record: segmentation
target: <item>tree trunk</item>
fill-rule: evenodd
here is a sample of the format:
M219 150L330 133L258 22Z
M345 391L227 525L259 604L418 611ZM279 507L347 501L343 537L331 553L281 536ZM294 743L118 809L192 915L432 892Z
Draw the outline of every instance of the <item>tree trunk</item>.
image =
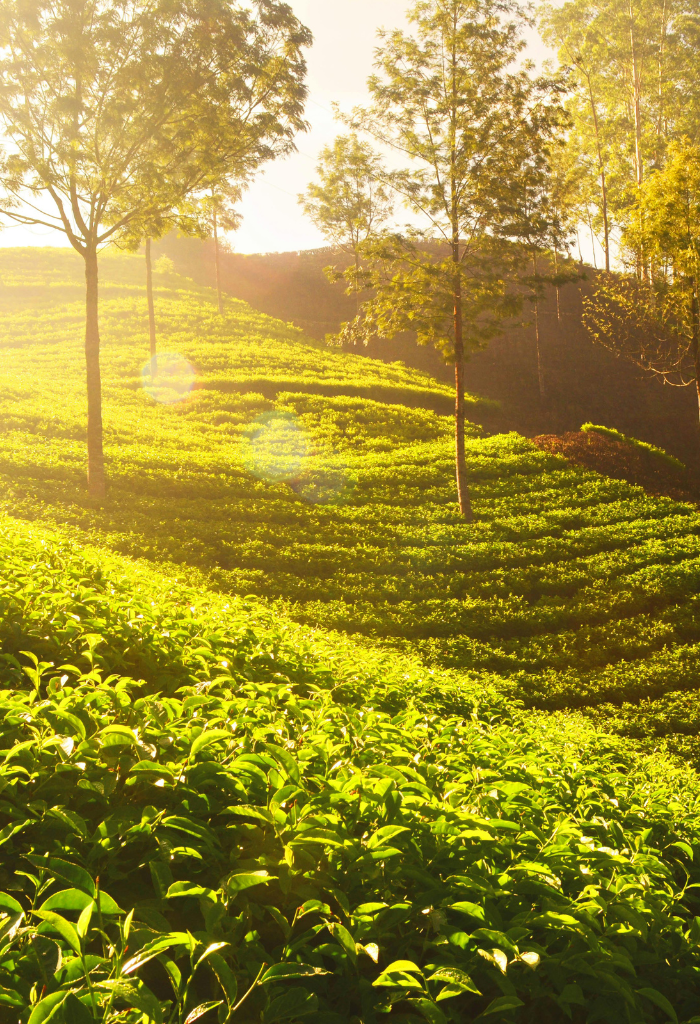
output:
M691 301L692 341L691 346L695 372L695 379L696 393L698 401L698 425L700 430L700 318L698 302L698 283L694 280Z
M220 258L216 209L213 210L213 233L215 252L215 264L216 284L218 304L218 313L223 314L223 304L220 277Z
M461 293L461 282L458 275L455 280L454 291L455 379L455 439L457 492L460 511L468 523L473 522L473 514L467 481L467 472L465 448L465 413L464 390L464 348L462 322Z
M635 145L635 174L637 189L641 188L644 176L642 146L641 100L641 81L637 55L634 28L634 17L632 5L632 0L630 0L629 5L632 87L632 98L634 117ZM649 281L649 272L644 247L644 220L642 210L640 205L639 214L640 250L637 256L637 275L640 280Z
M630 28L630 44L631 48L633 104L635 137L635 173L637 186L641 186L643 179L642 146L641 103L641 84L638 65L634 28L634 17L631 0L629 6Z
M149 326L151 379L153 381L157 375L156 329L155 322L153 291L151 251L151 239L147 238L145 244L146 272L146 284Z
M590 75L588 75L588 82L592 114L594 123L594 127L601 185L602 215L603 219L604 237L605 268L608 273L610 268L609 225L608 221L607 198L607 188L605 170L600 139L597 112Z
M89 244L84 252L86 287L86 319L85 342L88 411L87 416L88 494L91 498L104 499L106 492L106 482L104 468L101 397L100 357L100 342L98 316L98 270L97 249L94 244Z
M459 509L466 522L473 523L473 514L468 487L465 445L464 361L464 347L461 290L460 251L460 227L459 204L456 173L457 159L457 116L459 101L456 70L457 66L456 34L457 18L456 6L453 10L454 20L452 41L451 84L450 165L451 238L452 258L454 265L453 292L453 315L455 366L455 448L456 478Z
M545 396L545 388L543 370L541 358L540 347L539 314L539 305L537 293L535 292L534 311L537 369L538 383L540 398L543 403ZM537 277L537 261L536 256L533 259L534 276Z
M589 231L591 240L594 269L597 269L597 264L595 250L595 238L592 226L592 221L590 213L590 208L587 208Z

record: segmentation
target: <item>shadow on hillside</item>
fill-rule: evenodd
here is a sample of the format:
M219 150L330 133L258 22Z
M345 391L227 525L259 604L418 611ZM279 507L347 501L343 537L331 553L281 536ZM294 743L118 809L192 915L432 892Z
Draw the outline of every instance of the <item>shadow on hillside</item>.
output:
M560 289L558 309L554 289L540 305L540 342L541 386L533 326L511 330L469 360L467 386L470 391L501 403L499 413L491 407L482 408L480 422L492 431L516 430L528 436L577 431L583 421L605 424L666 449L700 473L700 435L697 424L697 406L691 389L665 387L629 362L592 343L581 323L581 296L590 289L596 271L586 267L587 280ZM221 271L223 289L267 314L292 322L320 341L354 315L355 299L345 295L341 284L329 284L322 269L329 264L342 266L347 256L328 248L303 252L246 255L222 252ZM367 355L389 362L399 360L451 383L452 370L434 350L418 346L414 338L406 334L392 341L375 340L364 351ZM201 284L214 284L214 255L212 242L169 236L156 247L174 260L178 270Z

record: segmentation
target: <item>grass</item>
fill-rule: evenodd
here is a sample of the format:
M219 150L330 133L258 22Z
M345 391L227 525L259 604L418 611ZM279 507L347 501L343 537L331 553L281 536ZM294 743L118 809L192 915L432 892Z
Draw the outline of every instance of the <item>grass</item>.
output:
M169 272L156 274L160 350L178 353L182 401L155 402L141 373L148 352L141 261L118 254L102 261L106 449L111 485L107 501L96 507L84 494L84 411L79 264L70 253L0 250L3 356L0 372L0 605L0 736L0 1022L68 1024L121 1021L324 1024L443 1024L467 1020L696 1022L700 1019L699 792L696 772L667 757L664 748L698 761L700 528L694 508L569 465L514 434L488 437L471 427L467 456L477 522L467 527L454 502L448 389L420 373L311 345L295 330L233 301L219 317L210 294Z

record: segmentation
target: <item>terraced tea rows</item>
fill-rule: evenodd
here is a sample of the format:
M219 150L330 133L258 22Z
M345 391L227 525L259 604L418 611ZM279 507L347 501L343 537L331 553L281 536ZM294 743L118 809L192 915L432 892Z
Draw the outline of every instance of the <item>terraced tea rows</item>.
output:
M103 508L92 508L83 498L82 396L79 338L70 332L64 306L41 315L25 311L7 316L0 467L6 483L5 510L73 528L75 533L126 554L179 564L222 591L280 599L294 618L420 654L427 662L469 672L472 678L492 679L505 693L540 708L579 707L610 718L621 731L674 737L675 747L692 754L699 723L694 701L687 696L700 682L698 599L700 540L695 509L567 465L516 435L481 438L475 427L468 451L477 523L468 527L459 518L454 501L449 419L429 409L370 401L355 393L360 385L403 387L405 395L445 395L445 388L412 371L305 345L297 333L236 303L227 319L214 315L207 295L172 277L162 281L158 297L164 348L175 347L198 369L198 388L184 402L160 405L139 385L138 368L146 346L143 296L138 293L139 260L125 256L105 264L117 283L108 285L105 338L108 447L112 488ZM281 388L276 398L225 390L265 376ZM62 364L68 399L59 406L52 400L51 381ZM22 283L6 284L7 308L19 309ZM325 387L345 387L345 396L305 392L309 380ZM50 317L57 333L47 344L42 316ZM15 317L26 323L25 334L11 328ZM636 706L645 700L644 728Z
M497 1021L595 1019L695 1022L700 1008L699 796L697 776L656 757L644 758L573 718L518 713L497 692L400 656L356 647L347 639L296 625L263 605L188 588L172 577L7 518L0 521L0 633L4 687L0 701L0 1013L2 1020L168 1024L197 1019L336 1024L408 1020L445 1024L484 1017Z

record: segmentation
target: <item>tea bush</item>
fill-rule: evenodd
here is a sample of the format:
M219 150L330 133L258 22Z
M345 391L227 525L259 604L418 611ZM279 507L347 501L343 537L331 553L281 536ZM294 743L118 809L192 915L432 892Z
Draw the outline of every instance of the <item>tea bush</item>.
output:
M672 456L663 449L622 433L616 429L594 424L589 422L583 424L580 428L582 432L593 432L617 441L642 450L655 459L660 460L677 471L685 471L686 467L684 463Z
M209 293L169 271L155 273L159 341L162 351L178 351L193 364L197 381L189 397L168 406L152 400L139 375L148 352L141 259L107 254L102 262L106 453L112 486L106 503L96 508L84 496L84 387L81 343L80 264L69 252L2 250L0 256L3 364L0 370L0 479L3 485L1 508L10 515L66 529L74 539L158 564L206 589L279 601L284 613L303 625L354 635L368 653L387 646L432 665L496 683L501 692L539 709L579 708L627 735L670 744L687 755L692 716L662 716L645 731L637 714L629 728L622 708L643 701L686 701L698 687L700 537L696 510L681 502L649 497L636 487L570 466L514 434L486 437L476 425L469 429L468 459L476 522L469 527L460 519L454 498L450 416L440 414L451 389L415 371L307 343L300 332L231 299L220 317Z
M0 591L4 682L0 716L0 1020L29 1022L192 1022L196 1020L338 1024L419 1021L437 1024L467 1020L697 1022L700 1012L699 790L696 775L637 753L577 719L523 714L495 690L388 652L359 648L346 638L299 626L253 600L220 596L119 556L79 548L70 537L3 519L0 546Z

